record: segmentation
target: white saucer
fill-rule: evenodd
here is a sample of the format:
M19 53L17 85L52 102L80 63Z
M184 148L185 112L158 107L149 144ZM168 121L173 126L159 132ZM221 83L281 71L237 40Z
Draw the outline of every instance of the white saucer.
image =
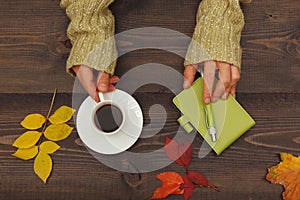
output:
M92 120L92 114L93 110L97 103L89 96L84 101L81 105L78 111L76 121L77 131L80 138L87 147L96 152L103 154L116 154L124 151L131 147L135 143L139 137L141 133L143 126L143 117L141 109L138 103L132 96L125 92L117 89L112 92L106 93L104 95L105 100L109 100L112 101L119 106L123 108L125 115L124 120L125 120L124 124L120 130L116 133L112 135L105 135L100 133L94 128Z

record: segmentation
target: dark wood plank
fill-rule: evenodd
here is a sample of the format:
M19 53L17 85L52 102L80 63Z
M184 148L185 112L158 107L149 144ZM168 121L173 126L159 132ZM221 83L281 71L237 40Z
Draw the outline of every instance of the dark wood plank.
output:
M14 139L25 130L18 124L26 114L36 112L46 115L51 98L51 94L0 94L0 101L0 169L0 199L106 199L110 200L117 199L149 199L154 189L160 185L159 181L155 178L155 174L166 171L175 171L184 174L183 168L174 163L163 169L154 172L137 174L132 174L116 171L104 165L91 156L79 140L75 130L69 138L58 143L63 147L53 155L54 165L54 170L46 186L34 175L32 161L24 162L11 156L15 149L10 146ZM299 142L300 94L239 94L238 100L253 117L258 124L244 135L220 156L216 156L212 151L204 159L198 159L198 152L203 140L197 135L193 143L193 159L189 169L197 170L205 174L210 182L219 186L222 192L216 192L207 188L197 188L192 199L251 199L272 200L281 199L282 186L270 184L265 180L266 168L275 165L279 162L278 152L287 152L296 155L300 154ZM144 115L146 125L150 121L148 111L153 104L161 104L166 109L168 117L163 129L156 135L147 139L140 139L130 150L136 152L153 151L163 146L165 136L173 137L179 126L176 121L180 114L170 102L174 95L166 93L156 93L150 94L137 91L134 95L141 105ZM68 94L58 94L54 109L63 104L71 105L72 96ZM156 112L154 118L159 119L164 116L162 112ZM168 199L183 199L179 196L173 196ZM157 158L157 162L164 158ZM75 125L71 120L70 125ZM181 134L186 134L181 130Z
M58 87L65 91L70 91L73 79L65 74L65 63L66 56L62 53L68 51L61 42L61 37L65 35L66 27L68 23L63 11L59 6L59 1L38 1L34 0L26 3L20 0L16 1L1 1L0 6L0 14L1 20L0 25L1 29L0 34L0 51L1 75L1 85L0 92L6 92L10 93L19 92L51 92L54 87Z
M25 3L20 0L9 1L4 0L0 1L0 64L1 68L0 81L0 93L52 93L54 87L58 87L63 92L72 92L73 79L65 74L64 66L71 46L65 37L68 20L64 12L59 6L59 1L44 1L30 0ZM250 5L243 5L246 23L243 33L242 45L244 50L242 76L238 91L243 92L298 92L300 88L299 79L299 25L300 19L298 12L300 4L293 0L258 1L254 0ZM189 0L167 0L163 1L155 0L146 0L142 1L132 0L118 0L110 7L116 17L116 33L131 29L150 26L154 26L172 29L191 36L195 25L195 16L199 1ZM142 51L127 54L119 60L117 74L121 76L131 69L141 64L153 62L162 63L170 66L182 73L182 67L183 59L170 53L159 51ZM156 88L148 87L144 91L154 92ZM121 46L127 41L121 41L117 44Z

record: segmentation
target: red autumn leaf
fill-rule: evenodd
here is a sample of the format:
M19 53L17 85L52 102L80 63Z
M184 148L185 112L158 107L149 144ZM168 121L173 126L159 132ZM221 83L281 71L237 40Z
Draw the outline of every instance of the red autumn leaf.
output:
M184 165L184 166L188 166L191 161L192 157L192 147L190 143L186 141L184 144L179 147L179 151L181 156L179 157L181 158L179 158Z
M184 183L182 187L184 190L184 191L183 195L185 200L188 200L192 195L194 191L194 189L195 187L193 183L189 178L187 174L184 174L183 181L184 179Z
M188 171L188 178L194 183L199 186L209 187L215 189L213 190L219 191L219 188L216 186L212 184L208 184L208 182L205 176L201 173L194 171Z
M162 183L162 185L154 191L153 196L152 195L151 199L159 199L166 198L168 195L173 194L183 194L184 190L180 188L182 187L181 186L184 182L182 178L178 173L174 172L165 172L157 175L156 176Z
M166 140L164 146L164 150L166 154L171 160L176 161L179 165L184 166L188 166L191 160L192 156L192 148L190 143L189 142L185 142L183 145L179 145L175 140L171 140L170 138L166 137Z
M164 145L164 149L165 153L171 160L175 161L180 165L185 165L180 161L182 160L178 160L180 156L179 153L179 145L175 140L171 140L170 138L166 136L166 140Z

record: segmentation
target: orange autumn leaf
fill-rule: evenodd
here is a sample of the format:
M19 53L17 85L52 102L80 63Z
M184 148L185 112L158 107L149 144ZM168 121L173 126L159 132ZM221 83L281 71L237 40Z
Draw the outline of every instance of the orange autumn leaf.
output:
M156 176L162 183L162 185L154 191L153 196L152 195L151 199L159 199L166 198L168 195L173 194L183 194L185 190L181 189L181 186L184 182L182 178L178 173L174 172L165 172L157 175Z
M290 154L286 153L280 153L280 156L282 161L276 166L270 167L268 170L268 174L266 175L266 179L272 183L284 185L285 190L282 195L284 200L299 200L300 198L300 156L296 157Z

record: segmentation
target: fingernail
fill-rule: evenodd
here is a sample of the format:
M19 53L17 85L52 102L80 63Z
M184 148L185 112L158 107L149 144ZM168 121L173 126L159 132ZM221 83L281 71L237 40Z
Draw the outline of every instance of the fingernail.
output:
M210 98L205 98L204 102L205 104L209 104L210 102Z
M227 99L228 95L228 93L226 92L222 95L222 99L225 100Z
M100 84L100 88L105 89L107 88L107 85L105 84Z
M215 102L219 99L217 97L213 97L212 100L212 102Z
M188 81L184 81L183 87L185 88L185 89L189 87L190 85Z

